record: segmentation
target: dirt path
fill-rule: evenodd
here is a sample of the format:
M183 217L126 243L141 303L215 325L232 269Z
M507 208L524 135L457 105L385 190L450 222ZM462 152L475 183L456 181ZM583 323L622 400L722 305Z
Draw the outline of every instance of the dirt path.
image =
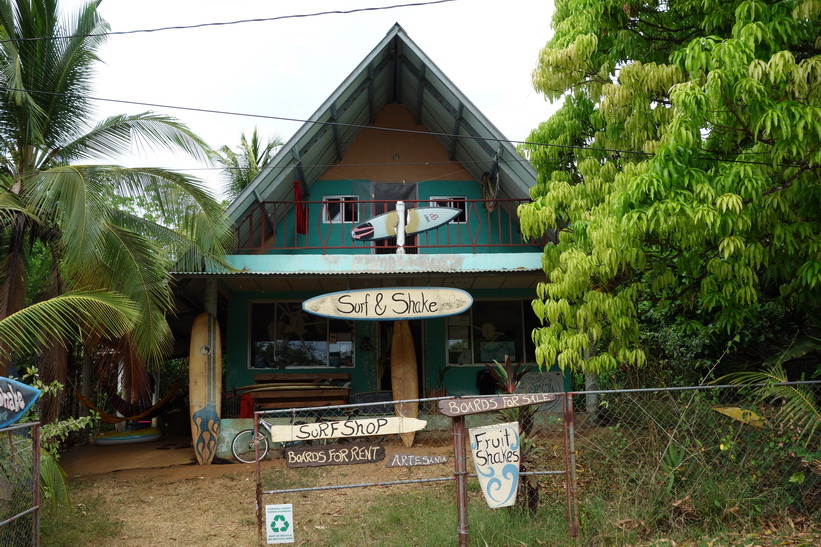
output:
M134 547L174 545L243 546L257 545L255 513L255 478L253 465L230 463L197 466L189 439L180 438L140 444L107 446L85 446L72 449L62 456L61 463L69 478L72 488L73 502L80 512L90 515L101 511L117 525L111 536L97 545ZM282 458L263 462L261 469L265 480L280 484L292 480L295 473L310 473L319 484L343 484L368 483L453 474L449 456L448 464L419 468L387 468L384 462L347 466L332 466L302 470L285 468ZM299 530L297 545L306 544L348 511L365 505L373 489L358 488L318 492L286 494L286 499L273 500L269 495L262 503L294 503L295 530ZM440 454L450 455L448 448L424 447L406 449L398 442L384 442L387 459L395 453ZM44 537L43 545L49 545L48 538Z

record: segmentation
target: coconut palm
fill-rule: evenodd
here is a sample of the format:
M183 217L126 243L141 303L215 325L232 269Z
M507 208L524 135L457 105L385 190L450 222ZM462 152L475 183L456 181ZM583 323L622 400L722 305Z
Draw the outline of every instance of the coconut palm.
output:
M240 143L237 152L226 145L220 148L213 157L216 162L221 165L226 183L222 191L231 202L250 184L260 171L271 159L278 147L282 146L283 142L276 136L272 137L264 147L255 127L249 141L244 132L241 134Z
M130 152L133 146L176 150L204 160L211 154L206 145L184 125L170 117L153 113L113 116L94 124L92 105L88 95L98 50L109 27L96 12L97 2L89 3L63 18L56 0L0 0L0 322L28 306L68 292L72 295L117 294L108 308L128 318L132 304L141 317L125 335L117 338L116 352L122 361L143 369L159 363L170 349L171 333L164 316L172 307L170 266L192 271L220 264L231 229L219 206L199 181L183 174L155 168L125 168L115 164L117 156ZM91 334L112 336L122 319L107 313L85 323L88 329L74 331L74 343L89 342ZM174 219L173 229L116 206L122 198L150 199L162 213L160 221ZM0 336L0 375L5 374L10 360L22 354ZM52 342L53 353L42 363L65 371L66 352ZM30 340L42 341L50 324L38 321L25 324ZM36 266L50 275L39 278L34 291L29 277ZM98 312L74 307L79 316ZM77 299L67 299L63 305L77 304Z

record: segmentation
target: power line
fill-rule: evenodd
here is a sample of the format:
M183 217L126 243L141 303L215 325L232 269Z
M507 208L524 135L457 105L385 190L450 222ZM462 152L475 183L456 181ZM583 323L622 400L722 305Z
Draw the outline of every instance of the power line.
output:
M431 0L431 1L362 8L356 8L348 10L334 10L303 14L296 14L264 18L257 18L245 19L223 22L216 22L163 27L148 29L138 29L126 31L113 31L100 33L65 35L6 39L0 41L0 43L41 41L48 40L62 40L76 38L95 37L160 32L174 30L183 30L236 25L240 24L268 22L292 19L309 18L330 15L348 15L362 12L381 11L412 7L420 7L453 2L459 0Z
M521 141L491 137L484 137L407 129L390 128L359 124L317 120L310 120L287 117L226 111L201 108L142 102L44 91L19 89L0 85L0 90L15 91L98 101L166 109L179 110L211 114L227 115L279 121L294 122L304 124L315 124L398 133L426 135L449 138L478 140L519 145L538 146L551 148L608 153L616 159L623 154L627 154L652 158L656 154L642 151L605 148L576 145L569 145L528 141ZM699 160L755 165L773 166L772 162L762 162L701 156ZM779 162L780 166L794 167L804 165L796 162ZM551 159L536 159L535 161L556 161ZM523 158L516 161L532 161Z

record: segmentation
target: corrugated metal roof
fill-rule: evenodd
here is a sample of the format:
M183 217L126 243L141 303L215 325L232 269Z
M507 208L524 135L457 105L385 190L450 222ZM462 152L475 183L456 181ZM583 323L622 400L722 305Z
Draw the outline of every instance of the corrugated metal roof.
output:
M376 115L386 104L397 103L404 105L421 125L425 126L449 152L453 160L461 162L476 180L499 158L499 198L526 198L537 177L533 168L521 158L504 136L458 89L407 35L400 25L396 24L385 37L281 149L276 156L228 208L227 213L235 221L243 218L254 204L263 201L287 201L293 190L292 180L303 180L309 187L331 165L342 159L345 150L362 128L372 123Z
M542 272L542 253L489 253L487 254L407 255L230 255L226 260L238 271L219 273L215 275L230 277L242 276L289 275L354 275L411 275L423 273L471 274L484 273L504 274L509 273ZM214 276L216 272L190 273L174 274L185 277Z

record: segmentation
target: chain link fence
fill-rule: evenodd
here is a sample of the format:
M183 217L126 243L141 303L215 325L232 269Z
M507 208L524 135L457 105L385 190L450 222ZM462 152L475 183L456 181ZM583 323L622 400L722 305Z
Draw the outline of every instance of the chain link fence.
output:
M638 539L649 527L667 529L716 524L739 525L786 512L811 520L821 512L821 455L818 444L818 431L808 437L805 428L812 423L812 414L797 413L781 396L758 397L757 387L711 386L703 387L586 392L571 395L583 409L574 416L579 500L583 528L586 520L605 532L604 541L629 538ZM800 398L818 408L821 383L792 383Z
M367 430L360 431L364 436L336 439L309 439L290 442L273 442L267 425L287 425L322 424L316 427L329 429L344 427L344 421L377 419L396 415L393 401L318 408L274 410L259 414L259 433L267 437L261 447L267 447L266 459L281 459L285 465L274 472L258 473L258 526L262 525L262 509L266 503L281 503L297 496L305 505L314 502L321 508L321 496L325 491L367 487L403 488L456 481L453 419L441 413L438 407L439 401L453 399L446 397L407 401L401 404L419 405L418 418L426 421L424 428L414 433L412 443L409 447L399 434L367 435ZM568 453L562 415L554 411L562 406L561 396L556 401L539 407L528 426L528 435L537 440L522 460L522 484L532 484L531 496L537 495L540 489L566 493ZM515 421L515 417L497 411L464 416L465 429ZM340 466L360 463L348 473L327 473L322 470L329 465ZM476 478L467 446L467 477ZM256 458L253 445L243 460ZM240 447L248 447L248 441L240 441Z
M596 391L559 394L556 402L539 406L527 428L533 443L522 470L533 475L536 502L565 512L563 499L567 498L568 535L576 534L575 526L598 530L602 537L591 538L598 544L637 542L645 531L717 524L727 526L746 523L787 511L810 520L821 514L821 451L818 445L818 430L807 443L806 423L800 414L788 414L782 397L758 398L751 388L736 386L702 386L681 388ZM324 491L369 486L404 488L455 480L452 418L441 414L437 403L448 398L419 399L419 417L427 422L407 448L398 434L341 439L270 442L266 459L281 460L282 465L259 476L258 490L268 504L297 499L321 508ZM269 424L285 425L395 416L393 401L333 407L268 411L259 415ZM522 418L494 412L464 416L466 429ZM807 401L818 405L821 390L820 382L796 383ZM324 466L353 464L349 472L329 473ZM473 471L468 448L468 472ZM566 403L572 412L563 412Z
M39 545L39 423L16 424L0 430L0 545L9 547Z

